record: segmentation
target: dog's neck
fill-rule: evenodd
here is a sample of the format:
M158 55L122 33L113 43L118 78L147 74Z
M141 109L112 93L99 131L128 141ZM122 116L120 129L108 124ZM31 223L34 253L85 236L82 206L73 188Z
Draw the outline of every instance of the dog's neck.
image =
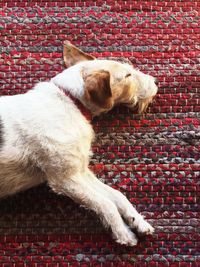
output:
M65 94L67 96L70 98L80 111L88 121L92 121L93 117L92 114L89 109L84 106L82 102L73 96L72 97L71 93L68 92L61 89Z
M79 65L75 65L65 70L61 73L52 78L51 81L52 82L65 93L65 95L69 97L74 103L81 112L86 118L87 120L91 121L92 119L92 115L90 111L84 104L81 100L83 98L84 90L84 83L83 79L81 75L81 68Z

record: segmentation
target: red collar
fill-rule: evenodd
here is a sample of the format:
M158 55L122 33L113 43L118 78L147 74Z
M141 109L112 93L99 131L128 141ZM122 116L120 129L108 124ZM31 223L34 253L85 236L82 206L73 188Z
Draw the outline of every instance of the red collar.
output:
M66 96L68 96L74 103L80 111L82 114L89 122L92 121L92 115L89 109L86 108L81 102L81 101L76 98L70 93L65 90L62 90Z

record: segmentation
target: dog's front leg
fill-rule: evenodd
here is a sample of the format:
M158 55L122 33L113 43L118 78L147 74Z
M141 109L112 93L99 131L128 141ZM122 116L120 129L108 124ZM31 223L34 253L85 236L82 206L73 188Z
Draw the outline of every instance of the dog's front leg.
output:
M49 184L53 190L57 193L66 195L73 199L76 202L94 211L103 221L106 226L111 228L114 237L118 243L133 246L137 244L137 239L135 235L124 222L114 202L110 199L104 194L87 181L90 179L88 170L84 173L77 173L71 177L65 179L59 180L49 181Z
M90 170L88 170L87 181L87 183L91 185L91 188L92 186L94 190L99 190L97 191L102 193L101 194L105 196L115 203L122 217L124 218L131 228L135 229L140 235L144 235L153 234L154 230L154 228L145 220L144 219L142 215L138 213L136 209L133 206L128 200L125 195L109 186L103 183L99 180L96 177Z

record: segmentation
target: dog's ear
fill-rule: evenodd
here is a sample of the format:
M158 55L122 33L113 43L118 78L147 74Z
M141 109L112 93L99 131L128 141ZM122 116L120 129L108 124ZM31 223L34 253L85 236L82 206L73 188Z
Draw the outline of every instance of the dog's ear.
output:
M109 72L104 70L99 70L101 71L95 71L91 74L88 75L84 78L85 82L85 100L91 102L101 108L106 109L111 109L113 105L112 93L110 85L110 74Z
M63 56L64 62L67 68L68 67L69 67L76 64L77 63L81 61L92 60L96 59L95 58L95 57L90 55L86 53L85 53L73 45L68 41L65 41L64 43L63 52Z

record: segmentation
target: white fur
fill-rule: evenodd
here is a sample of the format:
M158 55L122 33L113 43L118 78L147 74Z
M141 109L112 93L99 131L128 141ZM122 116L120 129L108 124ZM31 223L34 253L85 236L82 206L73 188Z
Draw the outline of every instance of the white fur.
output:
M65 89L71 93L74 97L81 98L84 92L84 83L83 78L81 74L82 66L82 64L77 64L65 70L64 71L53 78L50 80L59 87Z
M70 92L76 97L80 99L84 93L84 81L82 75L83 67L87 66L87 71L101 69L110 70L109 61L94 60L80 63L62 72L48 82L42 82L36 85L34 89L23 95L9 96L0 97L0 116L3 126L3 138L4 142L0 152L0 197L4 197L26 189L41 183L47 181L49 185L56 193L67 195L77 202L94 211L99 215L106 226L111 228L114 238L121 244L133 246L137 244L137 238L130 228L133 228L142 233L147 234L153 234L153 229L135 209L123 194L100 182L88 168L91 144L94 137L94 133L92 127L69 97L66 96L58 86ZM136 73L128 67L119 63L114 63L119 71L114 70L115 79L121 79L131 70L133 75L143 75L138 72Z

